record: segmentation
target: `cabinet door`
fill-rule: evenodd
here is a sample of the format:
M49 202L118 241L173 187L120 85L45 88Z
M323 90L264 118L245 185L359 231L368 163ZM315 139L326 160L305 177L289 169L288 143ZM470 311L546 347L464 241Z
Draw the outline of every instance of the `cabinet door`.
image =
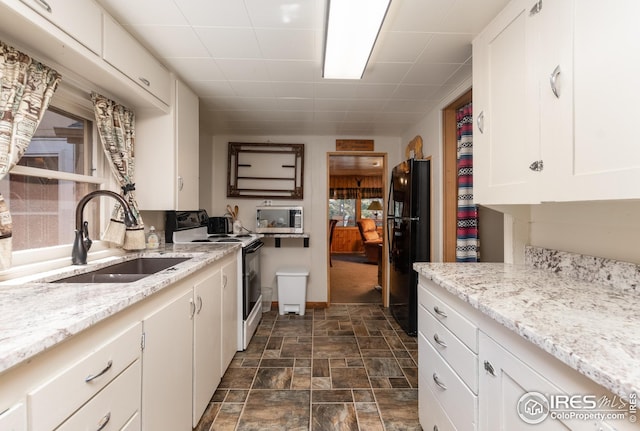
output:
M238 262L234 260L222 266L222 298L221 302L222 310L222 324L221 331L222 337L221 360L221 372L224 373L238 349L238 289L241 289L238 278Z
M535 392L541 394L562 394L562 391L531 368L522 362L485 334L480 333L480 366L482 370L480 374L479 384L480 402L480 420L481 430L489 431L502 430L524 430L529 429L537 431L574 430L592 430L588 421L574 421L570 423L564 423L550 417L545 418L541 423L531 424L524 422L519 415L518 410L519 400L529 392ZM538 414L535 410L527 419L534 422L539 418ZM522 401L534 403L536 408L540 399L534 397Z
M26 407L24 403L19 403L0 413L0 430L13 431L27 431L26 411Z
M64 0L47 0L47 2L36 0L20 0L61 29L76 40L96 54L101 55L102 37L102 12L98 5L91 0L87 0L76 2L72 2Z
M103 59L150 93L166 104L170 104L171 86L171 75L165 68L110 16L104 15L104 32Z
M574 59L575 137L573 158L568 163L566 187L572 194L560 196L564 200L615 199L640 198L640 190L637 186L640 175L640 146L629 127L640 115L639 92L634 84L640 74L640 52L637 48L637 42L640 38L640 28L637 24L637 18L640 14L640 2L632 0L615 0L611 2L599 2L595 0L576 1L575 16ZM603 31L593 31L598 28L607 29Z
M177 202L176 209L183 210L190 210L199 206L199 117L198 97L184 84L177 79L176 84L176 101L175 108L177 159Z
M196 308L194 323L193 401L193 427L195 428L220 381L222 375L221 368L221 356L220 352L221 340L221 312L220 300L222 293L222 280L221 271L218 269L208 277L194 286L194 296Z
M142 388L142 427L146 430L170 431L191 430L192 405L191 401L192 397L193 307L193 290L189 289L169 302L163 307L147 317L143 322L144 338Z
M529 14L533 0L515 0L510 3L473 42L474 72L473 76L474 106L473 154L474 158L474 201L481 204L522 203L536 203L538 198L532 193L536 173L529 169L531 163L540 158L539 137L539 105L536 94L535 53L535 41L530 37L533 17Z

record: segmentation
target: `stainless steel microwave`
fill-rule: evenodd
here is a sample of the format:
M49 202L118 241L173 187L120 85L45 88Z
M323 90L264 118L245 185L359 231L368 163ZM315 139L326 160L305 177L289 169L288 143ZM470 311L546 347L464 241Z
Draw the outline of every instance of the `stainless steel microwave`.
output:
M277 206L260 206L256 208L256 233L304 233L303 222L303 206Z

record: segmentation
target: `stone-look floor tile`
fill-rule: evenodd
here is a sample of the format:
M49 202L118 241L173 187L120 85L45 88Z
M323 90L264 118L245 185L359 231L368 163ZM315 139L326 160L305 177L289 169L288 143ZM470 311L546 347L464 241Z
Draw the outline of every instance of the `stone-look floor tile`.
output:
M355 335L358 336L369 336L369 333L366 327L363 323L362 325L353 325L353 330Z
M263 359L267 358L268 359L280 358L281 354L280 350L265 350L265 351L262 356Z
M229 391L224 401L224 402L229 403L244 403L249 393L249 390L229 390Z
M283 337L292 336L297 337L307 335L311 337L312 333L313 321L297 320L299 321L292 320L277 320L272 331L272 336L285 336Z
M279 337L274 336L270 337L268 342L266 346L266 350L277 350L281 348L283 340L283 337Z
M329 359L313 359L313 377L330 377Z
M370 403L375 402L375 400L374 395L372 390L359 389L355 389L351 392L353 392L354 401L357 403Z
M257 370L256 368L228 368L224 375L218 387L222 389L228 388L239 389L248 389L250 388Z
M312 377L312 390L321 389L330 389L331 387L331 378L329 377Z
M404 349L404 344L400 338L400 337L394 335L392 336L385 336L385 340L392 350L400 350Z
M371 336L369 337L357 337L358 343L361 350L389 350L389 346L386 341L384 337L377 337Z
M355 337L317 337L314 341L313 358L355 358L360 357L358 346Z
M222 389L218 388L214 393L213 398L212 396L211 402L223 402L225 399L229 391L226 389Z
M417 391L413 389L374 389L374 392L383 422L387 431L405 431L410 430L421 431L418 416L418 400Z
M284 344L280 352L280 358L312 358L312 343L305 343L303 344Z
M411 368L403 368L403 372L408 382L412 388L417 389L418 387L418 369L417 367L413 367Z
M245 404L244 410L236 431L245 431L272 430L276 429L305 431L309 429L310 417L310 391L304 390L252 390Z
M273 367L277 367L281 368L286 367L293 367L294 365L294 359L292 358L282 359L283 358L277 359L266 359L264 357L260 363L260 367L262 368Z
M250 368L255 368L259 366L260 362L260 358L245 358L242 362L241 367Z
M257 373L252 389L290 389L293 375L293 368L260 368Z
M371 385L374 388L382 388L391 389L392 387L388 377L370 377Z
M362 359L358 358L348 358L350 359L346 359L346 363L347 367L364 367L364 364Z
M370 388L369 379L364 368L333 368L331 371L331 383L333 389L346 388Z
M403 377L402 369L399 367L395 358L366 358L362 361L364 361L365 367L369 376Z
M213 422L221 407L221 403L214 403L210 403L196 427L195 426L194 431L209 431Z
M373 431L384 431L384 426L381 420L377 407L375 403L356 403L355 405L358 422L360 430Z
M217 431L234 431L238 422L243 405L239 404L231 403L232 404L223 403L220 408L219 412L216 416L210 429Z
M312 390L312 403L335 403L346 402L350 403L354 401L352 391L348 389L342 389L338 390Z
M349 330L327 330L326 333L327 336L354 336L355 334L353 330L351 329L347 329Z
M312 404L312 416L311 431L330 431L334 430L347 431L359 431L354 405L349 403L344 403L340 404Z
M293 365L297 368L299 367L306 368L310 368L311 366L311 362L312 362L310 358L296 358L295 361L295 365Z
M361 349L361 354L363 358L372 357L382 357L393 358L394 356L392 351L390 350L371 350Z
M294 368L294 372L291 387L291 389L296 390L301 390L305 389L307 390L311 389L311 368L306 368L298 367Z
M389 382L392 388L409 388L411 387L409 383L406 378L402 377L389 377Z
M332 358L330 359L329 360L330 368L344 368L347 366L346 362L346 358Z

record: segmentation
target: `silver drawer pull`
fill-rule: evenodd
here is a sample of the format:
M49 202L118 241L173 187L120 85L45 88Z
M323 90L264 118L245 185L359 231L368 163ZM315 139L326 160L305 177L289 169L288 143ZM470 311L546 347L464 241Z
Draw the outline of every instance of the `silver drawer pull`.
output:
M98 423L98 427L96 430L96 431L100 431L104 429L106 427L110 420L110 412L108 412Z
M200 314L201 311L203 307L203 301L201 296L198 296L197 299L197 305L196 314Z
M446 390L448 389L446 385L440 381L440 380L436 373L433 373L433 379L436 384L437 385L444 390Z
M443 311L438 308L438 306L434 306L433 308L435 313L439 315L440 316L444 317L448 317L448 315Z
M94 375L90 375L85 378L85 382L88 383L101 376L105 374L112 366L112 360L109 360L105 368L98 373Z
M143 77L139 77L138 79L146 86L149 87L150 85L150 81L147 79Z
M482 135L484 132L484 111L481 111L476 120L478 129Z
M439 345L443 347L447 347L447 343L440 339L440 338L436 332L433 337L434 341Z
M36 2L40 4L40 6L44 8L48 13L52 13L52 9L51 7L46 1L42 0L36 0Z
M558 65L553 71L550 76L550 86L553 93L556 98L560 97L558 88L557 83L557 79L560 74L561 74L560 65Z

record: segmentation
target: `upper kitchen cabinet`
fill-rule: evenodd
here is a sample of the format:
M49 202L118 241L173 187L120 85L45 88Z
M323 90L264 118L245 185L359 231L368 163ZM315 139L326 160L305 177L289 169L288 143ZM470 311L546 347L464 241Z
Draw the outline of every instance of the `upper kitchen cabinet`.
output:
M179 80L174 80L172 111L168 114L159 113L155 110L140 110L136 112L136 196L141 209L146 210L192 210L199 207L199 171L198 167L199 141L199 112L198 99L194 92Z
M638 198L640 194L634 184L640 177L640 147L627 137L626 120L640 113L635 100L638 92L627 84L640 72L640 55L631 42L640 38L640 30L632 21L640 6L631 0L617 0L609 3L567 0L549 1L513 0L474 41L474 181L476 202L483 204L516 204L552 201L602 200ZM593 32L604 26L608 31Z
M571 126L571 91L564 79L571 74L571 1L546 2L527 0L513 0L473 42L474 65L473 81L474 125L474 195L477 203L490 204L523 204L540 202L539 183L542 170L548 170L548 161L543 158L545 142L563 140Z
M166 104L170 104L171 86L171 74L141 45L111 17L105 14L104 19L104 36L103 59Z
M97 55L101 55L101 48L102 36L101 32L102 26L102 10L92 1L71 2L64 0L20 0L24 3L68 34L87 48Z

